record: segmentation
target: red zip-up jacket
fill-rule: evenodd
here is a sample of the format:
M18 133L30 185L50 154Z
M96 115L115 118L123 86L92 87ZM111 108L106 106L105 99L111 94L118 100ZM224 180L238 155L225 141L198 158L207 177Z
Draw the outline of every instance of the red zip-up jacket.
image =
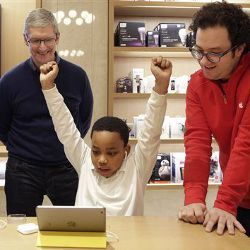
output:
M185 196L185 205L193 203L205 203L210 167L210 159L212 151L211 144L213 136L218 143L220 155L220 164L223 174L223 180L222 184L219 188L214 207L222 209L236 216L238 206L245 208L250 209L250 51L247 54L243 56L227 83L220 84L205 78L201 70L193 74L188 87L186 101L186 130L184 139L186 155L184 180Z

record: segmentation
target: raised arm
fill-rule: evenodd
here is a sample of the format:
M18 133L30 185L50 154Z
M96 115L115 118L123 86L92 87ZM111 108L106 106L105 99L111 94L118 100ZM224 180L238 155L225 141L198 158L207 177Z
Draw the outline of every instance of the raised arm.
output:
M64 102L62 95L58 91L54 83L59 70L57 64L54 62L50 62L45 64L40 67L40 80L43 92L48 108L50 114L58 137L61 143L63 144L65 153L68 159L78 172L79 173L87 148L88 148L81 137L80 133L76 127L72 116L70 112Z
M146 114L144 120L144 124L142 129L138 137L138 142L135 148L135 162L138 169L141 177L146 184L152 172L153 167L154 167L160 143L160 136L162 132L162 126L164 119L166 110L167 100L166 95L168 90L168 86L170 78L172 71L172 65L170 61L161 57L157 57L152 59L151 66L151 70L155 78L155 85L152 93L148 101L146 110Z

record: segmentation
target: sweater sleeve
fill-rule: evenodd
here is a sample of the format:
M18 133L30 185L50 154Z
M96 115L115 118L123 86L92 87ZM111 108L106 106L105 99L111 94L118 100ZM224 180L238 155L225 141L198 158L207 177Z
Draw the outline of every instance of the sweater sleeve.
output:
M186 103L186 129L184 137L185 151L186 155L184 171L185 206L192 203L204 203L205 205L205 200L207 192L208 181L210 168L210 159L212 151L211 144L212 140L212 136L204 115L199 98L195 91L191 86L191 81L187 89Z
M7 86L8 86L6 77L2 77L0 80L0 141L2 141L2 143L6 145L7 141L8 133L9 130L11 125L12 113L11 103L9 100L11 99Z
M250 121L250 97L248 97L246 104L242 104L242 106L237 108L242 109L245 105L245 110L241 121L238 127L237 133L230 156L229 160L223 174L223 182L218 191L217 197L214 206L229 212L236 216L237 208L243 199L249 191L250 185Z
M145 184L147 183L152 173L155 163L160 143L160 136L162 132L162 127L166 111L167 101L166 95L160 95L153 90L147 104L146 112L143 125L138 138L138 142L135 148L135 164L139 172L139 175L142 177Z
M67 157L70 162L75 168L79 174L82 165L87 151L88 146L84 142L75 124L72 116L70 112L64 102L62 95L60 94L55 85L55 87L49 90L43 90L43 92L47 105L50 115L51 115L55 130L60 141L63 144L65 153Z

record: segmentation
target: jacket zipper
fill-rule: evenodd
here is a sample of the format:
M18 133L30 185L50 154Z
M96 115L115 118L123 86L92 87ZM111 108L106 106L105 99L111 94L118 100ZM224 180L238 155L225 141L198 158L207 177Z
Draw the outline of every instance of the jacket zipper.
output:
M219 82L218 84L217 84L221 91L223 95L224 104L227 104L227 100L225 91L223 87Z

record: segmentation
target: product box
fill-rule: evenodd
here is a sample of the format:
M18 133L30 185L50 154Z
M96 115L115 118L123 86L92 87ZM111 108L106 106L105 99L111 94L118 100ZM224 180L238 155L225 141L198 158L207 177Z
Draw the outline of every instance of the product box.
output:
M170 182L171 178L171 167L170 158L170 154L164 153L158 153L156 162L150 178L149 182L154 183L161 183Z
M219 153L218 151L214 151L212 155L210 161L210 167L209 182L216 183L220 183L222 180L222 174L219 162Z
M163 124L162 129L162 133L160 137L160 139L166 139L170 138L170 117L168 116L166 116L165 115Z
M143 128L144 121L145 115L146 114L141 114L137 116L134 116L133 119L133 129L134 137L138 137L138 136ZM165 115L164 120L162 127L162 132L160 138L161 139L165 139L170 138L170 124L169 126L170 121L170 117Z
M175 78L176 92L179 93L186 93L187 88L190 80L190 76L186 75L183 75Z
M132 84L133 88L132 86L133 93L141 93L143 92L142 88L143 84L144 73L144 69L142 68L133 68L131 72L130 73L130 77L132 81Z
M170 131L170 138L184 138L185 126L185 122L186 118L184 117L170 117L170 123L169 121Z
M149 47L159 47L159 32L157 31L147 31L146 38L146 45Z
M119 78L116 82L116 93L132 93L132 80L128 77L123 77Z
M184 171L185 157L185 153L177 152L175 153L171 153L171 181L175 183L179 183L183 182L184 176Z
M195 33L191 32L187 34L186 37L186 47L193 47L196 43L195 39L194 34Z
M143 78L143 79L140 91L142 91L139 93L151 93L153 88L155 85L155 79L154 75L150 74L152 75L149 75Z
M129 138L135 138L135 131L134 130L135 128L133 123L127 122L127 126L129 127Z
M5 179L5 175L6 167L7 160L0 160L0 179Z
M159 46L162 47L181 47L185 46L186 38L186 34L185 23L159 23L154 29L154 30L159 32Z
M119 22L116 28L115 35L115 44L116 46L135 47L145 46L146 45L145 40L146 35L145 24L144 22Z
M171 76L170 78L170 82L168 88L168 93L176 93L177 92L176 77Z
M142 129L143 129L144 123L145 114L141 114L137 116L134 116L133 119L133 127L134 135L137 139L139 135Z
M170 155L171 169L171 178L172 182L174 182L179 183L183 181L184 177L184 171L185 157L185 153L181 153L177 152L179 153L171 153ZM222 181L222 174L219 163L219 152L217 151L215 152L213 152L213 153L210 160L210 165L209 182L212 183L221 183Z

